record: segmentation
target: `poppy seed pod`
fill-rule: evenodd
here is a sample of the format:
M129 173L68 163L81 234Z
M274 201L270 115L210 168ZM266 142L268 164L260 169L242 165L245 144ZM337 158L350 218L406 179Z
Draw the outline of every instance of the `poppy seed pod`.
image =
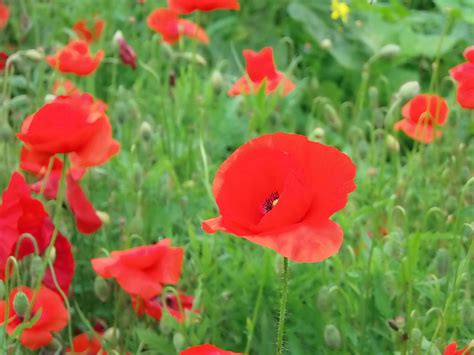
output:
M325 343L328 347L329 348L333 350L340 350L341 348L341 335L338 329L335 325L327 325L324 330L324 337Z
M173 344L177 352L178 352L182 351L185 347L185 339L182 333L176 332L173 336Z
M410 81L405 83L400 87L398 91L398 95L403 99L406 100L410 99L419 94L421 88L419 82L415 81Z
M109 284L106 280L99 276L98 275L95 279L94 284L94 291L97 297L100 301L105 302L109 299L111 292L111 288Z
M399 55L401 50L400 46L399 46L395 44L388 44L384 46L383 46L378 53L378 55L382 58L391 59L398 56Z
M19 291L15 296L14 298L13 305L14 310L17 316L21 317L19 318L23 318L25 317L29 307L29 302L28 298L24 292Z

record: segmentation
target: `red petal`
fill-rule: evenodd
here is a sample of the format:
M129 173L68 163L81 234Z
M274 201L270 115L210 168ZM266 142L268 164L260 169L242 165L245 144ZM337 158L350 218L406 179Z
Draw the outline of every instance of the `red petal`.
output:
M82 189L75 179L69 175L67 177L67 186L66 197L69 205L74 215L77 227L80 232L86 234L90 234L95 232L102 226L102 222L98 216L93 206L87 198Z

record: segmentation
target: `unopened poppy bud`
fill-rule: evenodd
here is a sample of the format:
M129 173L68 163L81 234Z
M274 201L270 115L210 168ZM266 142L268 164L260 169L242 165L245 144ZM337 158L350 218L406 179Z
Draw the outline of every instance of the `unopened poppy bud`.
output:
M471 238L474 234L474 222L472 222L468 224L466 222L463 227L463 233L464 237L469 238Z
M99 218L103 224L110 224L111 220L110 216L107 212L101 211L96 211L96 213Z
M328 325L325 327L324 334L324 339L326 344L330 349L335 350L339 350L341 347L341 335L339 331L336 326L332 325Z
M334 107L331 104L327 103L324 106L324 114L327 121L332 127L336 129L340 129L342 127L342 123L340 118L337 112Z
M321 48L326 49L330 49L332 46L332 42L329 38L325 38L321 41L320 46L321 44Z
M466 326L474 323L474 306L470 300L469 299L465 299L461 306L461 313L463 321Z
M114 35L113 39L117 46L118 46L119 54L123 64L128 65L134 69L136 69L137 65L136 60L137 62L137 57L135 51L131 45L126 41L121 31L117 31Z
M395 44L388 44L384 46L383 46L378 53L378 54L381 58L385 58L390 59L396 57L400 54L400 46L399 46Z
M215 69L211 74L210 80L212 85L215 90L220 90L223 86L224 82L224 78L221 72L217 69Z
M140 134L144 141L148 141L151 139L153 131L151 125L147 121L143 121L140 127Z
M54 263L56 259L56 248L53 246L51 249L49 256L48 262L52 264L54 264Z
M387 134L385 141L387 147L390 152L396 153L400 151L400 145L397 139L393 136L389 134Z
M410 340L412 344L413 347L419 347L421 344L423 337L423 335L420 329L415 327L416 328L412 328L410 336Z
M418 94L419 94L420 90L420 84L416 81L411 81L404 83L399 89L398 93L401 97L402 99L407 100L412 98Z
M13 302L13 307L16 314L18 316L22 318L25 317L29 307L29 301L25 293L24 293L20 291L15 295Z
M53 338L51 342L46 346L46 350L47 349L50 351L57 353L63 348L61 342L55 338Z
M95 279L94 284L94 290L97 297L100 301L105 302L109 299L111 292L111 288L109 284L106 280L99 276L98 275Z
M439 277L443 277L444 276L448 273L450 264L450 258L448 250L444 248L441 248L437 250L434 260L436 273Z
M43 50L39 49L29 49L24 52L25 57L31 60L38 62L42 61L44 58L44 54Z
M9 124L6 122L1 122L0 125L0 141L7 141L11 139L13 135L13 131Z
M41 277L44 268L43 261L41 257L37 255L34 255L32 259L30 265L30 274L36 279L37 277Z
M207 63L206 59L201 55L197 53L189 52L184 52L179 54L179 57L187 61L198 64L202 65L206 65Z
M368 91L368 94L371 105L373 108L377 108L379 105L379 91L377 87L373 86L371 86Z
M3 280L0 280L0 300L3 300L5 296L5 285Z
M113 327L111 327L106 330L103 335L103 339L107 342L112 344L116 344L120 339L120 332L117 328Z
M183 188L188 189L193 189L195 187L195 183L194 180L187 180L182 184Z
M317 297L317 303L318 309L322 312L327 311L331 304L330 288L326 286L325 286L320 289L320 290Z
M56 96L51 94L47 94L44 99L45 103L49 103L55 100L56 98Z
M323 128L319 127L316 127L312 132L310 136L310 139L317 142L324 142L325 138L325 131Z
M163 314L159 324L159 327L162 334L167 335L171 334L174 328L175 322L175 321L172 317L168 312L163 312Z
M175 348L178 353L182 351L185 347L185 339L182 333L176 332L173 336L173 344Z
M393 259L398 260L401 258L402 254L402 249L400 244L399 241L392 237L392 238L388 239L384 245L383 248L384 252Z

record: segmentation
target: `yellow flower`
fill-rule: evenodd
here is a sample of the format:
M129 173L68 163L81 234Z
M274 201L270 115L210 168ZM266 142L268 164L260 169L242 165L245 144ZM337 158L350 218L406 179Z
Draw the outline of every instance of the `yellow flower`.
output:
M350 11L350 9L348 5L344 2L339 2L339 0L332 0L331 8L332 8L331 18L336 21L339 17L345 24L348 20L348 15Z

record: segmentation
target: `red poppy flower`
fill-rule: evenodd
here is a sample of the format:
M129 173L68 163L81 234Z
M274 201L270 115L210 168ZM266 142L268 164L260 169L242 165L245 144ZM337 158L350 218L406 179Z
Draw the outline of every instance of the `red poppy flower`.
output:
M470 46L464 50L464 57L466 58L467 62L458 65L451 69L450 73L454 80L458 81L457 96L457 100L461 107L468 109L474 109L474 46Z
M446 123L449 109L444 99L440 96L423 94L424 95L418 95L408 102L402 109L402 113L403 119L394 125L395 130L402 130L405 134L413 139L426 144L433 142L435 138L439 138L443 133L439 130L439 126L443 126Z
M447 345L444 351L443 355L462 355L467 354L468 346L465 347L459 350L457 350L457 343L455 342L450 343L452 344Z
M3 194L0 206L0 233L2 240L0 247L0 279L4 279L8 257L15 255L18 247L17 259L20 260L36 251L30 239L22 239L21 244L17 245L22 234L29 233L35 238L39 254L43 255L50 243L54 230L51 220L40 201L32 198L30 189L25 180L19 173L15 172L12 176L9 185ZM67 238L59 233L55 242L56 256L53 267L59 286L67 295L74 274L75 266L70 244ZM42 283L51 289L56 290L50 270L48 269Z
M193 308L194 297L180 293L179 298L174 294L165 295L165 297L157 296L149 300L144 300L134 297L132 299L133 308L138 315L146 314L159 321L161 320L163 309L180 322L185 321L186 310L191 311Z
M55 81L53 86L52 93L53 94L57 96L66 96L76 94L80 94L81 92L80 91L75 85L72 81L65 79L61 80L59 80Z
M171 247L171 239L165 239L153 245L142 246L123 251L113 251L110 257L91 259L93 270L100 276L107 279L114 278L125 291L132 296L137 296L143 299L148 300L160 294L164 284L176 284L179 280L181 274L184 249L177 247Z
M181 14L188 14L197 10L204 11L212 11L224 9L233 10L240 10L240 5L238 0L168 0L168 6L176 11Z
M164 8L155 9L148 17L147 20L148 27L154 31L158 32L162 35L163 41L172 44L178 41L181 36L186 36L192 39L196 40L205 44L209 44L209 39L204 29L203 29L198 25L191 21L179 18L178 14L175 10Z
M251 50L244 50L243 52L246 62L246 75L242 77L232 86L228 92L228 96L246 95L256 93L260 90L261 86L264 85L266 94L271 94L278 90L281 90L281 94L285 96L289 94L296 87L294 83L289 80L285 75L277 70L274 63L273 50L271 47L266 47L259 52L255 52Z
M69 153L70 159L74 167L83 168L100 165L106 162L120 150L120 144L112 138L112 128L105 112L106 106L102 101L94 99L91 94L79 94L68 96L59 96L53 102L46 104L23 122L21 132L16 136L26 144L27 149L48 156Z
M337 252L343 240L343 233L339 225L328 218L346 205L348 194L355 189L354 178L357 170L349 157L332 147L310 141L304 136L295 134L277 133L260 136L253 139L236 150L219 168L214 179L212 190L221 215L203 222L203 228L208 234L221 230L242 237L252 242L272 249L290 259L300 262L316 262L324 260Z
M84 40L90 44L91 43L99 40L104 30L105 26L105 21L101 19L95 18L94 21L93 26L88 26L90 25L87 21L83 19L76 22L73 27L74 32L76 33L81 40Z
M242 353L237 353L229 351L226 351L216 347L210 344L204 344L202 345L194 346L180 352L180 355L242 355Z
M80 179L85 175L85 169L71 169L67 171L66 186L66 200L74 216L78 230L82 233L89 234L96 232L102 226L102 222L98 216L94 208L86 196L79 184ZM40 178L38 182L31 184L32 192L39 193L44 189L43 194L48 199L56 199L62 170L63 162L55 156L53 165L46 182L47 169L49 162L49 157L23 148L21 152L20 168L33 174Z
M76 41L72 41L62 49L54 55L48 56L47 59L48 64L55 69L63 73L71 73L80 76L87 76L93 73L98 67L104 56L104 51L100 50L95 54L91 54L87 41L77 40Z
M102 346L99 339L95 336L91 336L87 333L83 333L74 337L73 340L72 348L66 350L66 355L107 355L106 351L102 350Z
M8 6L3 3L3 1L0 1L0 30L3 30L6 26L8 22L10 15L10 11Z
M31 319L39 312L41 312L39 319L30 327L23 330L20 337L20 342L26 347L32 350L35 350L47 345L52 341L53 337L52 333L61 331L68 324L68 313L60 296L47 288L40 287L36 298L32 306ZM4 324L7 318L7 332L10 336L14 332L16 328L22 324L23 320L21 316L17 315L13 306L13 301L16 295L19 291L23 292L31 303L34 290L24 286L13 289L10 293L8 312L8 318L6 315L7 301L0 301L0 325Z
M9 56L4 52L0 52L0 71L3 71L5 69L7 61Z
M136 60L137 62L137 57L135 52L133 48L125 39L120 31L119 31L115 34L114 39L118 46L119 52L120 57L123 63L130 66L134 69L136 69L137 65Z

